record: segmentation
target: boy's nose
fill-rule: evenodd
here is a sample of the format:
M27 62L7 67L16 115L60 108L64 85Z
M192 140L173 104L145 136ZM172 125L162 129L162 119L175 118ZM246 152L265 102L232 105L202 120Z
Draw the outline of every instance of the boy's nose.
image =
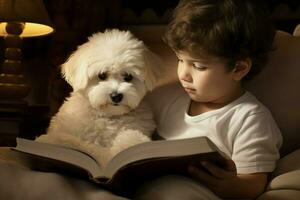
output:
M192 81L192 77L189 70L188 65L187 67L184 63L182 66L178 67L178 77L179 79L187 82L191 82Z

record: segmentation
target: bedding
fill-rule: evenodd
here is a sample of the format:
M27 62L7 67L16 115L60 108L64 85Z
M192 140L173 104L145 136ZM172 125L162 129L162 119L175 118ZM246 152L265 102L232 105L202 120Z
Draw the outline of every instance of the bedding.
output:
M125 200L125 198L115 196L96 185L90 182L65 176L59 174L34 171L28 169L24 163L19 160L9 148L1 147L0 152L0 199L15 200L41 200L39 199L48 200L97 200Z

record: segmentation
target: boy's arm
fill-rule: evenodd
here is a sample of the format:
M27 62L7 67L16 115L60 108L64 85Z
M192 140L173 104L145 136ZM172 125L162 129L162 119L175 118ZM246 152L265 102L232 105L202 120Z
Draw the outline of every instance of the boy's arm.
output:
M194 166L189 166L189 172L192 177L200 182L204 184L210 189L217 195L223 198L247 198L254 199L260 195L264 190L267 183L267 173L242 174L237 174L235 166L233 160L228 160L226 169L223 169L211 163L207 162L200 163L207 170L202 170L201 168Z

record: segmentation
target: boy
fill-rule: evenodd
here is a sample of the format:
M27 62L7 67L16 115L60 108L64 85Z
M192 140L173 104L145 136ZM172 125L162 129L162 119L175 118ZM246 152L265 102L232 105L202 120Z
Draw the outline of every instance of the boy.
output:
M279 158L279 150L282 138L279 130L269 111L249 92L244 90L242 86L243 81L253 78L266 63L268 53L272 48L273 39L275 33L261 7L249 0L181 0L175 10L174 17L166 32L164 39L178 57L178 76L180 84L176 84L159 89L152 94L153 102L159 97L159 105L153 105L155 116L158 126L158 134L166 139L178 139L191 137L208 136L229 158L227 166L223 169L208 162L198 163L208 171L202 170L198 165L188 167L190 177L171 176L163 177L145 186L138 194L136 199L204 199L237 198L241 199L258 197L264 190L267 182L267 175L274 170L276 162Z

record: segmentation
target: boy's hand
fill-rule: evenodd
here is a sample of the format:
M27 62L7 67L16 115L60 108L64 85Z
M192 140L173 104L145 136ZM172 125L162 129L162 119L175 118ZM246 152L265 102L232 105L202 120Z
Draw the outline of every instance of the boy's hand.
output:
M188 170L191 176L195 179L202 183L212 190L213 192L217 194L221 194L228 191L232 186L232 182L237 178L237 174L235 165L233 161L231 160L226 160L226 162L224 166L224 168L221 168L212 163L208 162L209 161L204 161L200 163L202 167L206 169L207 170L204 170L196 166L189 166Z
M219 196L223 198L254 198L263 192L267 181L267 174L265 173L250 174L242 175L238 175L236 169L234 162L227 159L223 169L210 162L204 161L199 164L205 169L195 166L189 166L188 171L192 178L207 186L210 190ZM255 185L255 187L252 186Z

